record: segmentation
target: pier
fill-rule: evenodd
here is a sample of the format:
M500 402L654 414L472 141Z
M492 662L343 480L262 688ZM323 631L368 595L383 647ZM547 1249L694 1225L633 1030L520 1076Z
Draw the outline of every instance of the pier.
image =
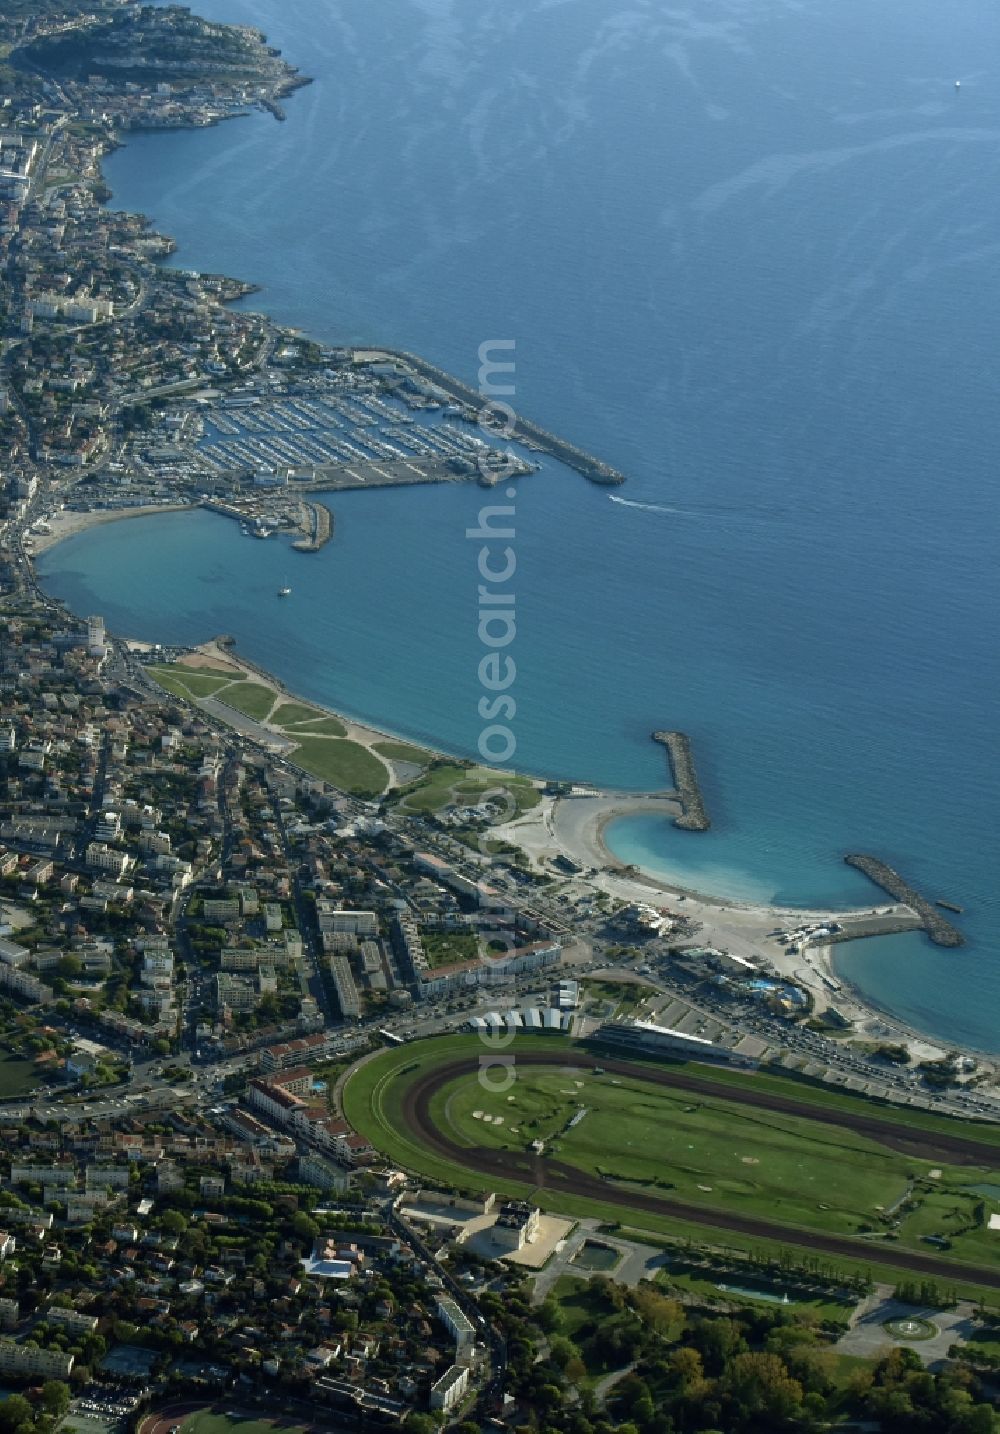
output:
M317 552L329 542L333 533L333 514L324 504L308 502L301 505L303 512L302 524L303 536L292 543L293 549L302 552Z
M624 475L599 459L519 415L515 415L509 435L512 441L520 441L561 461L594 483L605 485L621 485L625 480ZM354 350L354 362L392 361L402 364L464 407L473 409L476 414L489 408L490 398L419 356L406 351L392 350Z
M675 786L683 808L682 814L675 818L674 825L684 830L699 831L709 830L711 823L706 810L696 771L689 737L680 731L657 731L652 734L652 740L661 744L666 748Z
M821 945L828 946L873 937L900 934L923 929L923 923L918 914L908 911L892 911L867 917L846 915L839 919L840 930L830 932L822 937Z
M945 947L955 948L964 944L965 938L932 904L911 887L897 871L877 858L863 854L847 854L844 859L846 863L861 871L875 884L887 892L896 900L911 908L919 918L921 926L935 944Z

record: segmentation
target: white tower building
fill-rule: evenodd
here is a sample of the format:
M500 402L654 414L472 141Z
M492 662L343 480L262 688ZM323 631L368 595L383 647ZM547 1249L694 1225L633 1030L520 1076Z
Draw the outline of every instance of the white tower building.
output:
M103 658L107 652L105 628L103 616L96 615L88 617L88 650L90 655L97 658Z

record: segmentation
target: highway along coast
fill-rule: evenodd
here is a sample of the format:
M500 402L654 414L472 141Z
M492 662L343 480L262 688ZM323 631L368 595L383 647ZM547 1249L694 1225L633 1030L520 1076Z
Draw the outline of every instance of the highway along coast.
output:
M452 1036L416 1043L371 1058L348 1078L343 1093L345 1115L382 1153L408 1170L449 1186L530 1197L545 1209L571 1215L596 1215L657 1234L717 1239L724 1231L730 1244L805 1247L813 1254L990 1290L1000 1289L1000 1261L991 1244L981 1190L993 1188L1000 1170L1000 1129L900 1110L856 1097L830 1093L773 1073L737 1074L704 1066L638 1062L585 1043L525 1036L497 1054L472 1037Z

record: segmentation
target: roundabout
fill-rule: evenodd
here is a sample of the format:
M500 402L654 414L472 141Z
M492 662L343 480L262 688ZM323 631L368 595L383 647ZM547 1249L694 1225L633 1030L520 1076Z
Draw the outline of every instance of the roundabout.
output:
M904 1317L886 1321L883 1326L885 1330L892 1338L909 1342L917 1342L932 1339L939 1333L938 1327L929 1320L919 1317Z
M934 1162L989 1168L1000 1152L955 1128L931 1132L894 1119L894 1112L860 1100L826 1101L794 1083L695 1066L636 1061L560 1037L525 1036L500 1049L473 1036L447 1036L383 1052L350 1073L343 1089L344 1116L387 1158L411 1173L451 1188L526 1199L551 1212L603 1218L652 1232L696 1238L728 1231L743 1244L802 1247L816 1257L887 1266L992 1289L1000 1289L1000 1265L979 1264L858 1238L873 1212L890 1205L915 1169Z

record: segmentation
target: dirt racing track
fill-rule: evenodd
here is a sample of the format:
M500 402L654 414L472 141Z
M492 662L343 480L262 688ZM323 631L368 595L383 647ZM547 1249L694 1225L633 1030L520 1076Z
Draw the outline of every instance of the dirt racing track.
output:
M149 1414L138 1426L137 1434L169 1434L169 1430L176 1425L182 1423L186 1417L206 1407L205 1400L196 1403L186 1402L169 1405L157 1412Z
M478 1070L478 1057L459 1057L418 1076L403 1095L403 1123L412 1138L442 1158L479 1176L520 1180L546 1190L620 1206L624 1211L643 1212L805 1248L815 1253L881 1263L941 1280L971 1281L1000 1290L1000 1272L883 1243L827 1234L627 1189L552 1158L459 1144L440 1131L430 1113L434 1095L455 1079ZM565 1056L550 1052L519 1052L518 1064L573 1069L600 1069L616 1075L843 1128L914 1156L956 1164L984 1165L997 1150L967 1137L907 1128L880 1116L840 1111L777 1095L752 1086L724 1086L686 1071L642 1065L602 1055L599 1060L577 1049Z

